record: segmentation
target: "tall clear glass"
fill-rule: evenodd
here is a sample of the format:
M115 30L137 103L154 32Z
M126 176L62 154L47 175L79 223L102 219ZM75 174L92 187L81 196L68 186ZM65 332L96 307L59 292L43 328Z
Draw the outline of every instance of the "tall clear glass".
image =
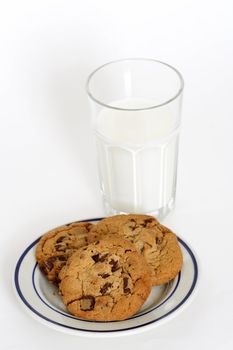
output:
M108 63L95 70L89 77L87 83L87 90L93 109L93 127L95 132L98 155L98 161L100 184L106 210L108 215L119 213L145 213L154 215L161 219L174 207L176 190L178 148L181 119L181 107L183 87L183 78L177 70L168 64L152 59L126 59Z

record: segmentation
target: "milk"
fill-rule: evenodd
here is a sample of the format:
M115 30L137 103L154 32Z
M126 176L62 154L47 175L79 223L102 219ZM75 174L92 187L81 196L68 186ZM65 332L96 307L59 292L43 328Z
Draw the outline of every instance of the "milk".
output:
M159 108L139 110L139 111L120 110L109 108L103 108L98 114L95 125L99 165L99 171L101 186L105 201L110 208L116 212L135 213L149 213L157 215L171 207L172 207L175 194L179 127L176 125L177 117L169 108ZM154 101L136 98L117 101L109 105L124 108L147 108L156 103Z

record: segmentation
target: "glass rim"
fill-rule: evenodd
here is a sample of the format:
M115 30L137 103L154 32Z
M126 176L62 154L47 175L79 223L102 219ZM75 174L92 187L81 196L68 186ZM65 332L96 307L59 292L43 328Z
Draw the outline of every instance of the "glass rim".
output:
M184 80L182 75L176 68L169 64L165 62L156 59L150 58L123 58L125 59L121 59L110 61L102 65L97 68L88 76L86 84L86 91L90 99L97 103L98 104L106 108L122 111L139 111L155 109L166 105L170 103L180 96L182 94L184 87ZM113 106L109 104L105 103L100 100L96 98L95 98L90 89L90 82L94 75L99 71L107 66L117 63L126 62L128 61L144 61L158 63L163 65L169 68L174 71L177 75L179 79L180 83L180 86L176 94L169 99L162 103L156 105L148 106L150 107L134 108L126 108Z

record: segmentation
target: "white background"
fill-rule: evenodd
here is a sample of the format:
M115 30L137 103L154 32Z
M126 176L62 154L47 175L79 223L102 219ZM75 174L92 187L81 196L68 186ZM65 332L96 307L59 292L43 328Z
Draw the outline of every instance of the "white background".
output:
M1 224L0 283L0 311L1 349L96 349L180 349L233 349L233 343L233 200L233 135L233 8L232 1L131 0L15 1L0 2L0 160L0 206ZM199 256L202 267L202 278L199 293L192 305L171 322L144 334L117 339L95 340L66 335L47 328L30 318L16 301L11 284L11 277L16 259L28 244L48 229L73 220L103 215L96 170L95 146L91 136L89 121L90 112L84 87L87 75L98 66L110 60L127 57L148 57L163 60L177 67L183 74L185 82L182 135L180 149L177 202L176 209L164 222L187 240Z

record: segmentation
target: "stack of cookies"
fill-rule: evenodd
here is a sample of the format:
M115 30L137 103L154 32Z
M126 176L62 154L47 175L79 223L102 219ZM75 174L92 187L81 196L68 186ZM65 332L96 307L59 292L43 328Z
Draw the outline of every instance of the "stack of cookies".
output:
M160 224L153 216L129 214L131 215L118 215L104 219L95 224L84 222L78 222L57 228L45 234L40 240L36 249L36 257L40 268L50 281L58 285L61 297L69 312L75 316L90 320L106 321L123 320L135 314L141 307L149 295L153 286L164 284L175 278L182 266L182 253L176 236L171 230Z

